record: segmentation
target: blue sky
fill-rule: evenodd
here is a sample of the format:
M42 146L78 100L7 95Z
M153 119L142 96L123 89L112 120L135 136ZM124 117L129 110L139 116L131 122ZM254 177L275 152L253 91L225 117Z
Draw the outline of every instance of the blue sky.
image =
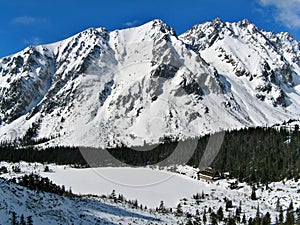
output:
M42 1L34 0L1 0L0 28L0 57L6 56L21 50L30 45L50 43L64 39L81 31L90 27L105 27L110 30L120 29L128 27L140 25L153 19L161 19L175 29L178 34L182 33L195 24L213 20L214 18L218 17L225 21L233 22L247 18L256 24L259 28L274 32L287 31L291 33L297 40L300 40L300 0L199 0L174 0L170 1L156 0L147 1L135 0L108 0L104 1L96 0L46 0Z

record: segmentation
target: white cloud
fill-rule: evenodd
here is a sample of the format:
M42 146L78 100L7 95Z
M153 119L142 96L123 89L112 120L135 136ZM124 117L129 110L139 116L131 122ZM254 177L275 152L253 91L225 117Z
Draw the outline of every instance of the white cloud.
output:
M133 21L129 21L123 24L126 25L124 26L131 27L137 25L138 21L139 20L135 20Z
M22 17L17 17L12 20L12 23L17 24L27 25L37 22L37 19L33 17L27 16L20 16Z
M38 45L42 43L42 40L38 37L33 37L29 39L25 39L24 42L26 45Z
M274 15L276 20L280 22L287 27L292 28L300 28L300 0L258 0L259 4L266 7L270 6L275 8L275 13Z

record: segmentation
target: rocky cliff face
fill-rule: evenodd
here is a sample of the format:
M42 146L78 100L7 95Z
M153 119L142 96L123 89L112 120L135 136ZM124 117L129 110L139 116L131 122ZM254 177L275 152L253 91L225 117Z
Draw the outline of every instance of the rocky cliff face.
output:
M299 43L286 33L275 34L260 30L253 24L246 20L235 23L225 23L218 19L211 22L197 25L178 37L174 30L160 20L155 20L139 27L109 32L104 28L86 30L68 39L54 44L30 47L19 53L0 59L0 116L1 120L0 130L1 140L9 140L25 135L30 127L36 138L49 138L48 144L91 146L140 145L162 141L166 138L173 139L193 137L220 130L249 126L271 125L292 118L299 118L300 100L300 78Z
M289 106L291 102L286 92L298 85L299 63L299 43L286 33L275 34L260 30L248 20L244 20L236 23L224 23L219 18L211 22L194 26L192 29L181 35L181 39L191 46L197 52L208 62L215 66L220 73L231 77L237 81L244 79L250 88L246 91L252 91L259 100L267 102L275 107L279 105L285 107Z

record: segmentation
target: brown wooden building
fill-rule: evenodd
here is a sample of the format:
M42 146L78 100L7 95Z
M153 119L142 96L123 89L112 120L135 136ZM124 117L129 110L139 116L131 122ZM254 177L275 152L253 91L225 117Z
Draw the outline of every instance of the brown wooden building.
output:
M198 179L203 179L213 181L217 180L222 179L222 175L219 171L214 169L210 167L207 167L207 168L198 172Z

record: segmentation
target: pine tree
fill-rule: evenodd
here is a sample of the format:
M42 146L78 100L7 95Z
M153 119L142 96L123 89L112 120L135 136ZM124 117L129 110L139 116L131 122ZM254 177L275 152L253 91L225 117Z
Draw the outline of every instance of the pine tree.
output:
M111 195L110 193L109 198L114 199L116 199L116 195L115 190L112 190Z
M161 201L158 209L160 213L161 211L163 214L166 210L164 204L164 203L165 202Z
M133 201L133 208L137 209L138 207L138 200L137 199Z
M243 224L247 224L247 222L245 214L243 214L242 222Z
M196 215L197 217L200 216L200 213L198 209L196 209Z
M253 225L253 220L251 216L248 220L248 225Z
M119 202L123 202L125 199L123 195L121 194L119 194L117 199Z
M251 199L252 200L257 200L256 193L254 188L252 188Z
M26 225L25 219L23 213L20 218L20 225Z
M238 208L236 211L235 219L239 224L241 220L240 215L238 212Z
M236 212L235 215L238 223L239 221L240 223L240 215L241 211L240 213L240 208L236 208Z
M279 219L279 224L283 224L284 218L283 214L283 210L281 206L280 207L280 212L279 217L278 221Z
M27 225L33 225L33 223L32 216L28 216L27 219Z
M281 209L280 204L280 200L281 199L277 198L276 207L276 209L279 213L280 211L280 207Z
M203 214L203 218L202 219L204 224L206 224L207 220L206 214L206 210L204 208Z
M210 215L210 220L212 225L217 225L218 224L217 219L217 215L213 212L211 212Z
M48 165L47 164L44 168L44 172L49 172L50 170Z
M193 225L193 223L191 219L189 219L186 224L187 225Z
M240 213L242 213L242 202L240 200L239 204L239 208L238 206L239 212Z
M17 216L15 212L11 212L11 216L12 214L11 219L11 225L17 225L18 224L17 220Z
M73 195L71 185L68 192L68 195L72 196Z
M285 224L287 225L291 225L289 224L293 225L295 222L294 211L293 211L294 209L293 202L291 199L291 201L288 208L286 212L286 217Z
M236 225L236 223L234 219L230 217L229 216L227 223L225 224L230 225Z
M257 207L256 216L254 220L254 224L257 225L255 224L260 225L261 224L260 209L259 204Z
M222 221L224 217L223 208L220 206L217 212L217 217L219 221Z
M256 214L256 217L259 218L260 218L260 207L258 203Z
M176 216L182 216L183 214L183 212L181 204L180 203L177 205L176 212Z
M267 212L264 217L263 220L262 225L270 225L271 223L271 216L269 212Z
M291 199L289 206L287 210L289 211L293 211L294 209L293 201Z

